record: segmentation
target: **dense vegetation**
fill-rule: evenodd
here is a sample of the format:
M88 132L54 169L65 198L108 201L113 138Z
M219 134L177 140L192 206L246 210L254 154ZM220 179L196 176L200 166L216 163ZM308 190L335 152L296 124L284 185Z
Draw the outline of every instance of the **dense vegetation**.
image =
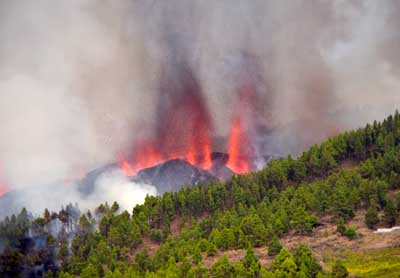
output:
M262 170L251 174L234 176L230 181L186 188L174 193L166 193L161 196L147 196L143 205L137 205L132 212L120 211L117 202L112 205L102 204L93 212L80 213L77 207L70 205L58 213L44 212L43 217L32 219L24 209L19 215L6 218L0 225L0 236L3 240L4 249L0 258L0 274L6 277L12 277L42 263L47 277L143 277L347 277L347 269L339 262L333 262L331 272L322 269L308 246L300 245L291 251L281 246L279 239L289 233L311 235L314 228L320 224L320 217L331 214L337 223L337 232L350 239L358 237L357 230L345 224L355 216L355 211L362 208L366 210L365 221L368 227L393 226L399 221L400 195L388 194L400 188L400 114L397 112L380 123L376 122L358 130L343 133L309 149L296 159L289 156L284 159L270 161ZM247 249L246 257L234 264L225 256L220 257L207 267L203 262L205 257L215 256L217 252L232 249ZM267 245L269 256L273 257L273 262L268 268L262 267L252 248Z

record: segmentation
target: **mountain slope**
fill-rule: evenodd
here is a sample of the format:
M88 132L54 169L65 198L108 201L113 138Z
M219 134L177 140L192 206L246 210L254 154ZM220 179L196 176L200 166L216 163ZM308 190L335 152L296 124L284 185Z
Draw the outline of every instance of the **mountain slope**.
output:
M116 277L121 273L129 277L287 277L327 277L331 271L336 275L347 272L343 264L356 274L368 277L352 266L351 256L358 253L342 256L338 247L354 246L362 251L372 249L373 240L363 241L374 235L373 230L379 227L389 227L399 223L400 201L400 116L397 112L380 123L376 122L361 129L343 133L309 149L296 159L289 157L279 160L272 160L260 171L246 175L235 176L225 183L213 182L206 186L200 185L181 189L177 192L167 192L160 196L148 196L144 204L136 206L132 213L120 212L117 203L110 207L102 205L93 213L82 214L75 233L60 236L56 241L61 247L71 245L69 252L60 252L63 248L50 249L57 253L62 274ZM0 224L0 234L10 241L18 241L15 235L28 232L29 224L18 233L10 233L10 227L19 227L24 215ZM380 267L380 273L391 271L391 275L398 275L398 257L388 254L386 266L381 259L374 262ZM45 216L34 221L36 229L45 234L49 219ZM244 250L245 255L233 262L223 254L228 255L236 250ZM321 253L318 243L325 241L325 246L333 246L328 255ZM397 240L394 234L394 241L381 246L383 251L395 248ZM36 254L33 250L21 256L27 259ZM68 216L59 213L57 217L68 223ZM10 262L12 256L7 253L2 262ZM50 268L51 271L57 272L59 268ZM300 244L305 242L310 248Z

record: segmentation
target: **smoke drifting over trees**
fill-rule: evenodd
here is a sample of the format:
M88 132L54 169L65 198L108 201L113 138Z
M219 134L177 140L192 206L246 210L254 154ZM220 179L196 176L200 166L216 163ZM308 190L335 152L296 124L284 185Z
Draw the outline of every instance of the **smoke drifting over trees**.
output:
M227 138L240 90L249 79L257 100L256 113L251 120L255 130L254 140L258 153L297 153L305 147L341 130L358 126L374 119L379 119L394 111L400 101L399 8L397 0L377 1L267 1L263 0L245 1L187 1L181 0L161 1L96 1L92 0L72 1L25 1L3 0L0 4L0 123L0 175L10 189L20 189L32 185L77 178L89 170L131 152L135 141L160 133L158 128L166 120L160 111L161 83L165 69L174 70L172 61L185 63L201 88L201 100L206 107L211 136ZM214 143L213 150L226 152L228 139L221 143Z

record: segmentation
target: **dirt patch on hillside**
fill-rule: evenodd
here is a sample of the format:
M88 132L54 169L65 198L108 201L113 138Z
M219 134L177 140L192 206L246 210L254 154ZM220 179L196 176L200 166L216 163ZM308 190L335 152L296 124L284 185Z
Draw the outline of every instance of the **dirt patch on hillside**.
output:
M339 166L339 169L344 170L351 170L358 164L351 160L346 160L342 162L341 162Z
M325 254L335 254L339 259L343 250L361 251L375 249L380 249L400 247L400 232L380 234L375 233L365 225L364 220L365 210L359 210L353 219L346 224L347 227L351 226L355 228L360 237L351 240L336 233L337 226L333 221L333 217L328 215L323 217L321 220L322 225L314 230L312 235L307 236L290 233L280 240L282 245L289 249L293 249L299 244L304 244L310 247L313 251L316 257L323 267L325 266L324 260ZM227 250L229 251L218 252L214 257L208 257L203 253L203 263L207 266L211 266L216 260L224 255L228 257L231 262L235 263L243 259L246 254L246 250ZM269 266L274 258L267 255L268 251L267 247L254 248L255 253L258 257L262 266Z
M245 256L247 251L244 249L236 249L238 250L233 250L221 251L219 252L215 255L211 257L207 257L207 256L204 252L202 262L205 266L210 267L215 263L215 261L225 255L232 263L236 263L239 262L244 259ZM267 247L260 247L258 248L254 248L254 252L255 254L259 259L261 266L270 265L273 259L274 258L267 255L268 251Z

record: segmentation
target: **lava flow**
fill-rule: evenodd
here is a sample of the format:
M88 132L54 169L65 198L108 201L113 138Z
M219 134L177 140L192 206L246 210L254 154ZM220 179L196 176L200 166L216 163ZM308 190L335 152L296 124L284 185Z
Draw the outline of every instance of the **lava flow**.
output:
M243 148L247 142L246 136L243 130L242 122L240 118L236 117L233 121L230 133L228 146L228 150L229 158L226 166L236 173L246 173L250 171L250 166L249 159L246 154L242 152Z
M193 126L193 130L190 141L186 157L186 160L193 165L197 165L206 170L210 169L212 165L211 156L211 143L209 127L208 121L203 120L208 118L203 116L205 115L199 114L201 115L197 117L192 121L194 122Z

